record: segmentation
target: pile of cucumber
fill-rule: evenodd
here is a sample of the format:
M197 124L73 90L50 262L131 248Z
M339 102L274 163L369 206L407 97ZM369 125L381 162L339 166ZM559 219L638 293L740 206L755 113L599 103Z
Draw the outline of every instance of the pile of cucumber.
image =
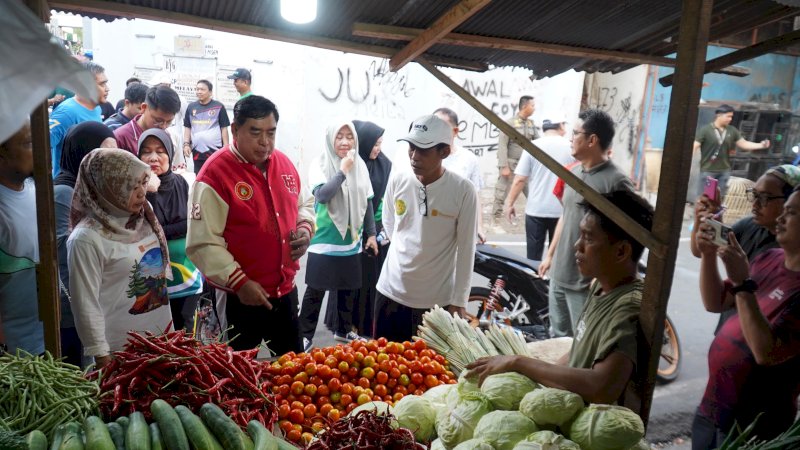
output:
M152 402L150 409L154 422L148 425L142 412L134 412L130 416L118 418L115 422L105 423L97 416L87 417L82 424L71 422L58 426L49 445L46 437L41 431L33 431L25 437L29 450L298 450L295 446L273 435L260 422L252 421L247 425L247 434L215 404L207 403L202 406L198 416L182 404L174 408L161 399Z

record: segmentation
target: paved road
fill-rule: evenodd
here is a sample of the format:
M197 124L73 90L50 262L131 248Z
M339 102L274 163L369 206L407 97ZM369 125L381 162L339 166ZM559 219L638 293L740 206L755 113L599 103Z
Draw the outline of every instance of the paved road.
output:
M676 327L681 341L683 353L680 375L673 383L656 387L647 438L652 443L660 443L669 442L688 435L694 411L702 395L707 377L706 353L711 341L714 328L718 317L704 310L699 298L698 277L699 261L692 256L689 249L688 233L684 222L684 236L680 244L673 285L668 308L668 313ZM489 234L489 241L520 254L524 254L524 236L515 234L495 235ZM314 341L315 346L334 345L332 335L320 321ZM301 298L304 290L304 273L302 269L297 279ZM475 283L483 284L476 275Z

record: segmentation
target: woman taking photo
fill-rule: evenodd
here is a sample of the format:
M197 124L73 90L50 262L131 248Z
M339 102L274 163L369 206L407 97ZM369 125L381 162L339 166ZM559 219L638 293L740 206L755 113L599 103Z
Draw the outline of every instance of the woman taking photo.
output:
M172 319L170 309L160 307L168 304L167 283L169 260L166 238L145 196L151 172L149 167L130 152L118 149L97 149L86 156L81 163L72 203L70 219L73 230L67 242L72 307L76 326L86 355L94 357L97 367L102 367L110 361L110 353L122 349L127 339L128 331L149 331L160 334L169 328Z
M352 314L356 291L362 286L361 265L362 238L366 252L377 253L373 208L370 199L374 196L367 167L358 155L357 136L353 123L346 122L328 127L325 151L312 162L309 174L309 182L316 200L316 232L310 243L306 271L306 289L299 318L301 332L304 338L304 349L310 348L316 327L325 291L329 291L329 307L336 311L335 321L330 324L336 340L349 341L359 337L353 326Z

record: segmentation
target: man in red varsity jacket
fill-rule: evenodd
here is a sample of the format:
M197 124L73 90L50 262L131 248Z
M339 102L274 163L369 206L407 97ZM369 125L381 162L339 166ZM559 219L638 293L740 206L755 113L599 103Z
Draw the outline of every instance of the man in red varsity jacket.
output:
M297 318L298 296L294 280L299 264L298 260L306 252L313 230L313 198L301 182L296 169L288 157L274 147L279 115L275 105L268 99L253 95L239 100L234 107L233 142L210 157L198 175L191 194L187 241L187 255L213 285L227 295L217 297L217 309L223 322L229 327L228 337L237 336L230 344L235 350L255 348L264 340L275 354L302 350Z

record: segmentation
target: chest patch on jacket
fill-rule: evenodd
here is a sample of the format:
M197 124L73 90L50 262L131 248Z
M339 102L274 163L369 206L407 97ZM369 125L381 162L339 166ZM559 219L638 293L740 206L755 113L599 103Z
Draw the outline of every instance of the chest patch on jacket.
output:
M241 200L246 201L252 198L253 194L253 188L248 184L242 181L235 184L235 192L237 197Z

